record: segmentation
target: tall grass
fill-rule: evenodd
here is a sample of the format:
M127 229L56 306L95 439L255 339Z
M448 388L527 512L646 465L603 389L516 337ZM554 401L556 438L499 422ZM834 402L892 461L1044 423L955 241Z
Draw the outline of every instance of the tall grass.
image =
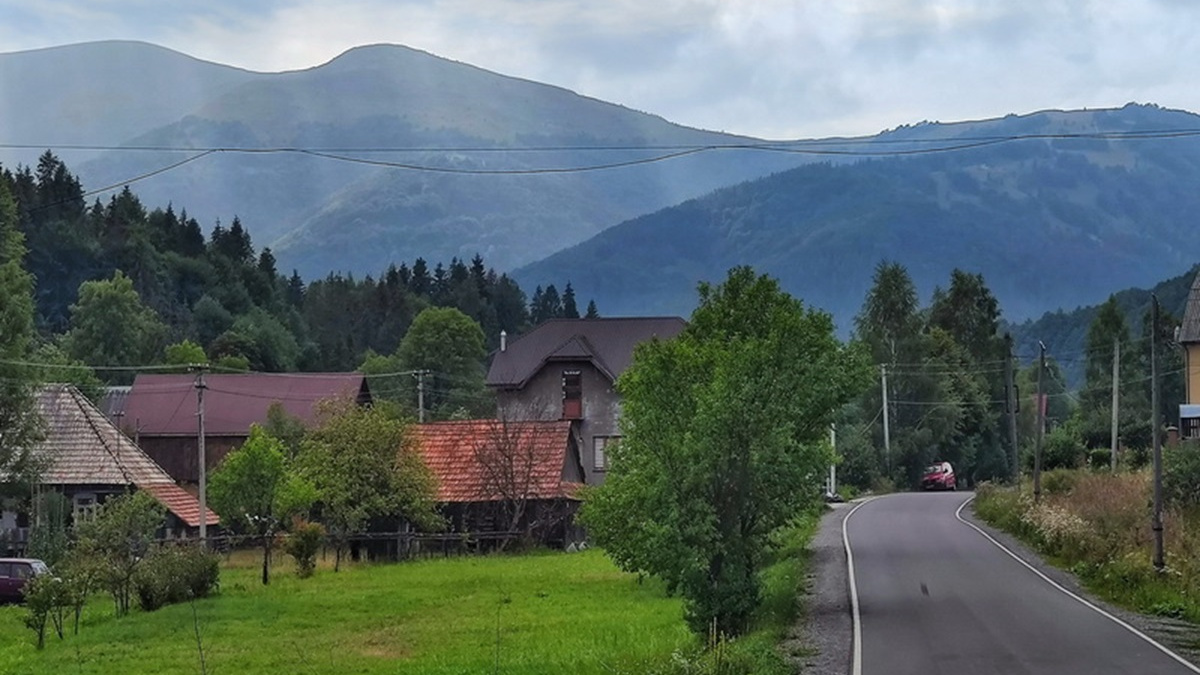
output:
M1042 499L1035 505L1028 483L1012 489L983 484L976 493L975 511L983 520L1024 540L1056 563L1074 572L1089 589L1116 603L1137 611L1200 621L1200 511L1173 508L1164 514L1166 572L1161 574L1152 566L1152 486L1149 472L1111 473L1059 470L1044 474Z

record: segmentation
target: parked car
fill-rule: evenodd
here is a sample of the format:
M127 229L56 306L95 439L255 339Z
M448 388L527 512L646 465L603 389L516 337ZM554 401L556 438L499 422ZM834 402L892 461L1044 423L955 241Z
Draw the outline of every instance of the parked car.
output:
M49 572L47 565L41 560L28 558L0 558L0 602L23 602L22 590L26 583L36 575L45 574Z
M921 481L921 488L924 490L956 490L957 483L952 465L948 462L937 462L926 468Z

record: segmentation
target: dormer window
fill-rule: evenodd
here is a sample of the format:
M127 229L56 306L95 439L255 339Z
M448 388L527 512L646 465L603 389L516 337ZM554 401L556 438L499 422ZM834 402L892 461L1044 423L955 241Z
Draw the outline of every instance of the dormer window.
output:
M563 406L562 419L582 419L582 382L581 371L577 370L563 371Z

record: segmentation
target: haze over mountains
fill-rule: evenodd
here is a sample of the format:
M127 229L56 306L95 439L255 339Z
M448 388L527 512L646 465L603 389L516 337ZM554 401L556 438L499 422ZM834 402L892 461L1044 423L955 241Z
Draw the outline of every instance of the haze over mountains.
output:
M921 123L867 138L775 143L681 127L652 115L396 46L359 47L315 69L269 74L229 68L142 43L104 42L0 55L0 143L27 148L0 148L0 162L29 163L50 146L80 174L86 190L112 185L198 155L202 149L296 149L315 152L215 152L135 184L147 206L174 204L207 225L239 216L259 246L271 245L282 269L297 268L308 279L336 271L376 275L393 262L481 255L499 269L512 269L525 288L571 280L580 298L594 298L604 314L688 314L697 280L719 280L732 264L750 264L779 278L787 290L833 313L844 333L858 310L877 261L887 258L907 265L924 297L956 267L984 274L1010 320L1019 321L1052 309L1094 304L1121 288L1150 285L1193 266L1200 167L1200 116L1132 104L1118 110L1051 112L953 124ZM119 150L70 150L68 145L126 146Z

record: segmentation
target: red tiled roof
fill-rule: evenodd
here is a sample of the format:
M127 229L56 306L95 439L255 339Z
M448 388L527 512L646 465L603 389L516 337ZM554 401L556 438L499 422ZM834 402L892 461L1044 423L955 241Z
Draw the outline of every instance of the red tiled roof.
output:
M148 492L189 526L198 526L199 500L178 487L166 472L118 429L81 393L71 385L53 384L44 386L37 392L36 407L46 424L46 436L34 452L48 463L48 467L42 472L40 482L46 485L131 485ZM210 510L206 522L213 525L219 522L218 516Z
M321 400L349 396L361 402L370 399L362 373L307 373L303 374L210 374L205 376L205 436L247 436L252 423L265 423L269 406L278 401L287 414L308 423L314 422L315 404ZM123 427L136 428L141 435L194 435L198 432L195 376L186 374L154 374L137 376L127 398L121 423Z
M574 499L580 484L568 479L583 477L570 474L571 429L569 421L504 421L491 419L441 422L416 425L414 433L417 449L438 481L437 502L478 502L504 499L504 492L521 494L525 499Z
M509 343L503 351L495 350L486 381L489 386L506 388L521 387L541 369L546 362L558 360L590 361L603 373L614 381L632 362L634 348L638 343L656 338L669 339L679 334L687 325L683 318L676 317L615 317L591 319L554 319L544 322L528 333Z

